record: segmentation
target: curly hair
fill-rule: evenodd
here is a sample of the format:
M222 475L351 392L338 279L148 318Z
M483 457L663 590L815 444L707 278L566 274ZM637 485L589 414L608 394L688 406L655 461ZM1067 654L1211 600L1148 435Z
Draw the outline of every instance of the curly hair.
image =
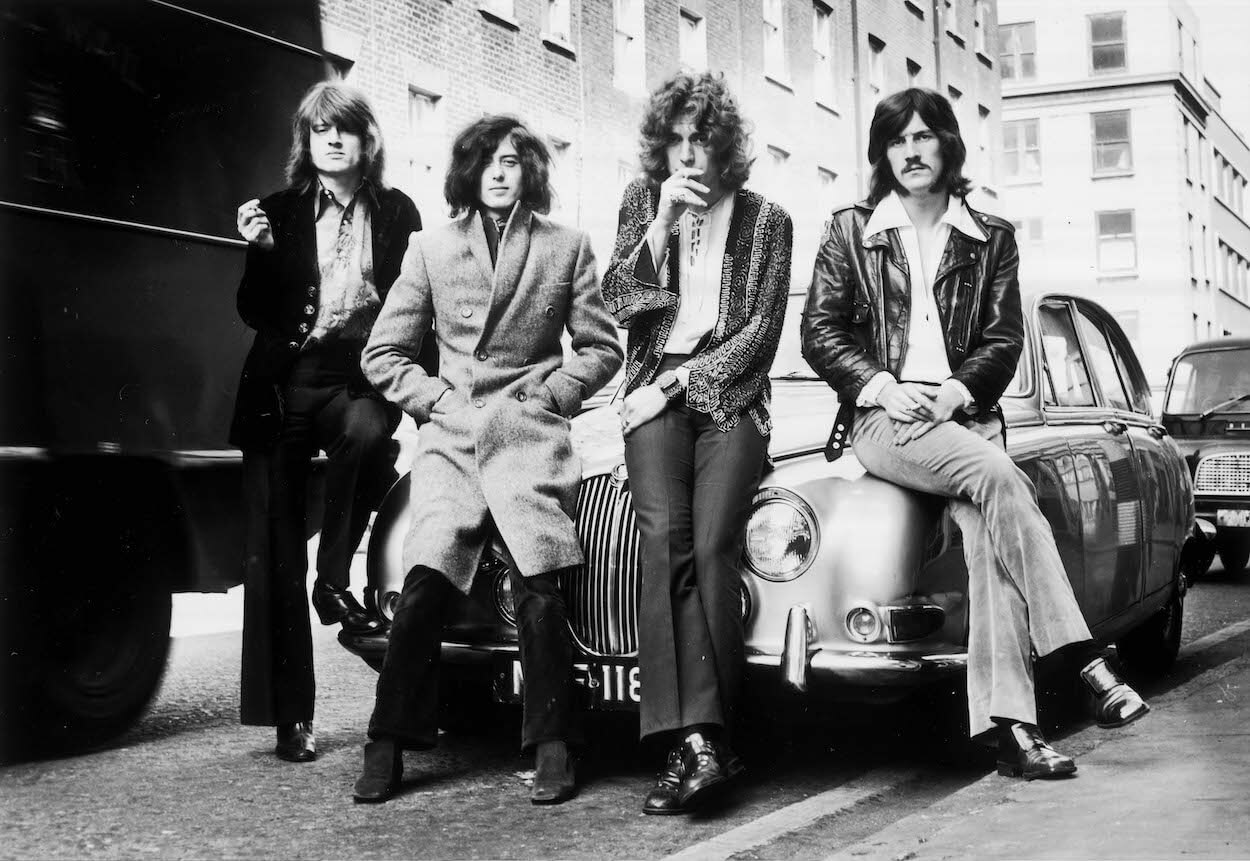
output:
M730 94L723 74L706 72L696 75L682 72L672 77L653 92L641 125L640 160L643 173L653 183L661 183L670 176L666 151L672 137L672 125L684 118L690 118L697 129L707 134L710 148L720 169L720 183L727 188L734 189L742 187L749 177L752 160L750 153L749 128L740 114L736 100Z
M453 217L477 207L480 202L480 179L496 150L505 139L511 138L522 166L522 188L520 201L534 212L545 213L549 211L553 194L550 179L551 156L545 143L517 118L505 115L488 115L472 123L457 135L452 148L452 160L445 177L444 194Z
M962 139L957 118L949 101L937 91L921 88L909 88L890 95L877 104L870 127L867 158L872 166L868 202L875 206L892 191L903 191L887 158L889 142L902 133L914 114L918 116L937 137L944 168L933 184L934 189L942 189L951 195L962 197L969 193L971 182L962 172L966 157L966 147Z
M286 167L286 177L290 186L306 191L317 179L317 171L312 160L309 141L312 127L319 123L333 125L341 131L358 135L362 140L362 176L380 187L384 187L385 150L380 128L368 99L359 89L334 81L314 84L304 96L292 119L292 144Z

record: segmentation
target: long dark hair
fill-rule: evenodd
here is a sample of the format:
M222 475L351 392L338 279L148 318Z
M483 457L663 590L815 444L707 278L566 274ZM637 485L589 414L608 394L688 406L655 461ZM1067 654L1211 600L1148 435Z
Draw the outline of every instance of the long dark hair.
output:
M647 178L654 183L662 182L669 177L666 150L671 138L672 126L684 117L689 117L697 129L706 133L720 171L720 182L727 189L741 188L749 177L751 165L749 131L726 84L723 74L705 72L697 75L679 73L658 87L651 96L641 127L641 167Z
M901 134L914 115L918 115L938 139L943 168L933 187L962 198L969 192L971 183L962 173L966 157L966 147L961 137L957 118L949 101L939 93L925 88L909 88L893 94L880 101L875 110L869 131L868 159L872 167L868 202L874 206L892 191L902 191L886 155L890 141Z
M336 81L317 83L307 91L295 113L292 122L292 144L286 168L286 175L289 185L305 191L317 178L317 172L312 160L309 143L311 128L320 122L337 127L340 131L355 134L362 138L362 176L380 187L384 187L385 150L379 126L367 96L355 88Z
M454 216L478 207L482 172L489 163L496 149L507 138L511 137L522 167L522 190L520 201L533 211L543 213L549 212L553 193L549 179L551 158L547 146L517 118L505 115L491 115L479 119L461 131L453 142L451 163L446 174L444 194Z

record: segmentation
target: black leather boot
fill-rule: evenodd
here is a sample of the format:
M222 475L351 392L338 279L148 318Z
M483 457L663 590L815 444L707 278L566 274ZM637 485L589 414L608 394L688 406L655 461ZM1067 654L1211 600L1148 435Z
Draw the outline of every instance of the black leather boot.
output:
M574 758L563 741L538 743L535 754L535 777L530 796L532 803L538 805L550 805L559 804L574 797L577 790Z
M658 776L656 784L647 795L643 807L644 814L653 815L673 815L687 812L687 808L680 803L679 794L683 777L685 773L680 746L671 749L668 753L665 766Z
M1135 690L1123 682L1104 658L1099 657L1085 666L1080 673L1082 681L1093 696L1093 716L1099 727L1112 728L1124 726L1142 717L1149 712L1150 708Z
M380 630L381 622L362 607L349 590L334 588L317 579L314 584L311 594L311 602L323 626L341 623L344 630L352 634L370 634Z
M722 792L741 769L731 770L729 763L738 761L727 748L700 732L692 732L685 737L680 747L684 771L678 798L683 807L690 809L706 804Z
M382 739L368 742L365 746L363 770L354 787L354 802L359 803L381 803L390 799L398 789L402 775L402 747L392 739Z
M276 729L277 742L275 748L275 754L280 758L287 761L300 763L313 761L316 757L316 746L312 720L278 725Z

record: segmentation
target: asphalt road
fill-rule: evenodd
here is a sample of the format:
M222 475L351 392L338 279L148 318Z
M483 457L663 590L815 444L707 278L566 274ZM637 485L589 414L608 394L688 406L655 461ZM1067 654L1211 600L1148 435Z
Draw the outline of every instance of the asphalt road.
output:
M658 818L641 816L639 806L658 763L636 751L636 722L598 719L588 725L592 749L580 797L557 808L536 808L528 803L528 763L518 756L515 715L487 734L474 737L445 735L436 752L407 754L405 783L401 795L382 806L354 806L350 795L372 700L375 673L339 647L329 629L317 629L319 760L309 765L288 765L271 756L272 731L237 725L238 631L177 638L160 696L140 725L116 744L87 755L0 767L0 858L341 858L417 857L422 858L654 858L691 849L690 857L822 858L912 813L922 813L991 771L991 759L940 740L951 703L926 699L881 708L831 703L807 709L795 702L775 704L769 721L755 727L744 748L750 775L730 806L711 816ZM1250 577L1227 578L1218 569L1191 589L1184 618L1186 643L1250 618ZM1053 697L1043 704L1055 745L1080 755L1083 721L1064 698ZM1142 683L1143 694L1156 697L1217 667L1221 657L1185 651L1167 678Z

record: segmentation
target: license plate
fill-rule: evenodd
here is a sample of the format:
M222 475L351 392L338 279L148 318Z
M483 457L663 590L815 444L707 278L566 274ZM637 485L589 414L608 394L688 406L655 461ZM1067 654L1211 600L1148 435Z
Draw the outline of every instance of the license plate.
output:
M1232 527L1250 527L1250 509L1217 509L1217 526Z
M640 694L639 668L631 662L596 661L592 662L575 662L573 666L573 681L582 693L584 707L597 710L614 710L637 711ZM499 702L521 703L524 689L524 678L519 660L509 660L502 671L495 674L494 697Z

